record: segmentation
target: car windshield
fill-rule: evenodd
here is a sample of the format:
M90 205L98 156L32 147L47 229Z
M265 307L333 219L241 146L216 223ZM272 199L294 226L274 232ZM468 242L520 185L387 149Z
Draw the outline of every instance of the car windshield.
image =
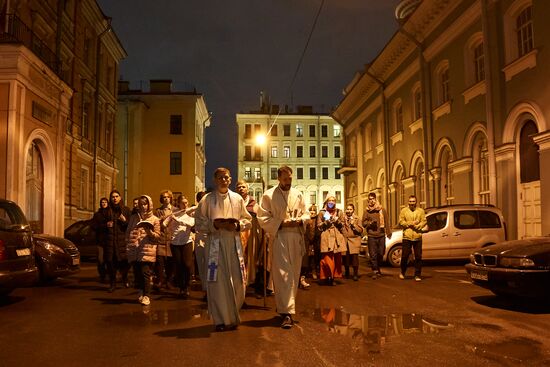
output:
M18 227L27 226L28 224L24 215L20 208L13 204L8 202L2 202L0 205L0 229L10 229L14 227L14 226Z
M84 222L76 222L70 226L65 230L65 234L68 235L76 235L84 225Z

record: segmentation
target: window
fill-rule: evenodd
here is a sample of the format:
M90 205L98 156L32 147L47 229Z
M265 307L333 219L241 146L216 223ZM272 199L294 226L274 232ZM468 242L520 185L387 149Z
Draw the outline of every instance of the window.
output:
M272 180L276 180L278 176L277 173L277 168L275 167L271 167L270 170L270 177Z
M81 167L81 170L79 199L80 208L87 208L88 206L89 181L89 170L85 167Z
M341 203L342 201L342 195L341 191L336 191L335 194L336 203Z
M310 167L309 172L310 170L309 178L312 179L316 179L316 171L315 167Z
M182 173L182 153L180 152L170 152L170 174L173 175L181 175Z
M328 137L328 126L326 125L322 125L321 128L321 137L325 138Z
M309 153L310 158L314 158L316 155L316 147L314 146L310 146L309 149L310 155Z
M329 179L329 172L328 167L322 167L322 179L326 180Z
M341 154L341 147L339 146L334 146L334 158L340 158Z
M310 203L312 204L316 204L317 202L317 193L314 191L310 191Z
M439 80L439 103L440 105L445 103L449 101L450 100L449 85L449 69L448 67L444 67L439 73L438 82Z
M297 179L303 179L303 167L297 167L296 171L296 175Z
M500 219L500 218L496 213L489 211L484 210L480 210L478 211L479 219L479 223L481 228L501 228L502 226Z
M335 179L340 179L341 177L341 176L338 171L339 171L340 167L335 167L334 174Z
M518 56L520 57L530 52L534 48L533 33L532 13L531 11L533 7L529 6L522 11L516 19L517 38L518 50Z
M328 146L322 146L322 155L320 155L324 158L327 158L328 156Z
M283 149L283 157L286 158L290 158L290 146L284 146Z
M245 167L245 175L244 173L245 179L251 179L252 177L252 172L250 167Z
M296 156L299 158L303 158L303 146L297 146L297 152Z
M322 192L323 196L323 200L327 200L326 199L329 193L328 191L324 191Z
M335 138L339 138L341 135L341 128L340 126L335 124L333 127L333 133Z
M247 124L245 125L245 129L244 138L246 139L250 139L252 136L252 126L251 124Z
M428 216L426 218L429 231L436 231L445 228L447 224L447 219L448 217L447 212L438 212Z
M485 80L484 65L484 55L483 42L482 42L475 46L473 50L474 64L474 72L475 82L477 83L482 81Z
M272 146L271 149L271 156L272 158L276 158L278 155L278 147L276 146Z
M422 96L420 87L417 87L413 92L413 107L414 119L415 121L421 118L422 118Z
M461 229L472 229L479 228L477 212L478 211L472 210L468 211L458 211L454 213L454 224L456 228Z
M254 168L254 177L256 180L260 180L262 178L261 173L261 169L259 168Z
M426 202L425 198L424 181L425 176L424 175L424 166L423 162L419 161L416 166L415 176L416 176L415 190L415 194L417 197L418 201L418 205L423 208L425 207L425 202Z
M173 135L181 135L182 133L182 115L170 115L170 134Z
M296 127L296 137L303 137L303 124L297 124Z
M245 145L245 155L244 160L248 160L248 161L252 160L252 147L249 145Z
M261 147L257 146L255 146L254 149L254 160L262 160Z
M290 124L284 124L283 127L283 134L285 137L289 137L290 135Z
M278 129L276 124L272 126L271 129L270 135L273 136L278 136Z
M399 102L395 105L394 110L394 133L398 132L403 131L403 111L401 102Z
M90 102L86 99L83 104L82 119L82 137L86 139L89 139L89 120Z
M309 125L309 137L315 137L316 135L316 126L314 125Z
M106 122L105 133L105 147L107 152L111 153L112 151L113 144L112 143L112 139L113 123L111 119L111 117L108 118L110 119Z
M261 131L262 129L260 124L255 124L254 127L254 137L259 136L257 135L261 135Z
M526 183L540 180L540 170L538 146L533 139L533 135L538 134L538 129L536 125L531 119L520 129L520 183Z

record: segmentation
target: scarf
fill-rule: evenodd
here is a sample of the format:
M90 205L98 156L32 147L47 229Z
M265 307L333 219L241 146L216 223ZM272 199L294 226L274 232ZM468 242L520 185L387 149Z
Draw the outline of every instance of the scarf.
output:
M384 217L383 213L382 212L382 207L378 201L376 199L374 203L371 207L371 205L368 205L367 210L370 212L374 211L378 211L379 213L379 228L385 228Z

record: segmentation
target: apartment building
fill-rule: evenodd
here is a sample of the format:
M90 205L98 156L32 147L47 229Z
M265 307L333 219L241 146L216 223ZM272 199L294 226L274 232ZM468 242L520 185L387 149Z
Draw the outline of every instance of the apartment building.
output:
M38 1L34 0L2 1L0 40L0 148L0 196L17 202L23 209L35 231L61 235L68 224L78 219L89 218L98 205L98 198L111 189L116 171L113 152L114 122L116 103L116 84L119 61L127 55L110 25L110 19L104 15L95 0Z
M205 129L210 126L211 116L207 109L204 96L194 90L186 91L174 90L172 80L151 80L148 90L130 89L127 81L120 81L117 116L116 154L119 163L117 180L120 191L128 201L143 194L150 195L159 206L159 195L162 190L171 190L175 195L184 194L194 204L196 192L205 190Z
M325 198L329 193L336 197L338 207L343 208L344 202L343 177L338 173L343 152L342 132L340 124L327 114L315 113L311 106L298 106L296 112L286 110L280 112L277 106L265 106L259 111L235 114L238 127L238 178L245 179L249 184L251 194L258 202L264 191L277 184L277 169L282 165L289 165L293 170L293 185L305 195L307 205L316 204L320 209Z
M332 115L343 126L346 143L345 162L340 171L345 177L346 199L364 210L369 192L377 192L395 224L400 209L407 204L408 195L415 194L423 207L451 204L474 203L496 205L503 210L510 239L550 233L550 129L550 93L548 89L550 51L545 47L550 41L550 24L546 19L550 14L550 2L542 0L407 0L397 5L396 14L400 27L376 58L366 65L345 88L343 99Z

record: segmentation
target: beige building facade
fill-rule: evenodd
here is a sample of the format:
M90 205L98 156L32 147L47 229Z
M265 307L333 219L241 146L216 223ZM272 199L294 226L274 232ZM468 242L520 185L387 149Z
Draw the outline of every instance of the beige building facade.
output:
M35 231L61 235L66 226L76 220L89 217L95 209L100 188L99 179L105 179L113 183L115 170L113 153L114 115L116 104L116 84L119 60L127 55L95 0L39 1L1 1L0 9L5 9L0 37L0 138L0 197L15 201L21 206Z
M278 113L278 110L271 109L272 113L264 111L236 114L236 121L238 128L238 176L249 183L249 192L258 202L265 190L278 184L277 169L284 164L293 168L293 186L303 193L307 206L314 204L320 209L326 196L330 194L336 197L338 207L343 208L344 202L344 195L343 179L338 172L343 151L341 126L331 117L326 114L315 114L310 106L301 106L294 112ZM258 136L265 137L265 141L257 141Z
M205 190L205 130L210 124L211 116L208 111L203 95L195 91L189 92L172 91L172 80L150 80L149 91L129 90L129 82L120 82L117 117L116 154L119 163L117 180L119 190L129 203L134 198L144 194L152 196L154 203L160 206L159 195L162 190L171 190L175 195L182 194L186 196L190 203L194 203L196 193Z
M365 210L368 192L377 192L395 224L400 209L405 206L409 195L414 193L423 207L451 204L475 203L495 205L503 210L510 239L550 233L550 130L548 124L550 117L550 92L547 86L550 72L546 66L550 60L550 52L544 47L550 43L550 24L545 20L550 14L550 3L543 0L424 0L420 1L402 1L395 12L401 26L377 57L355 76L344 91L344 97L332 116L343 125L346 145L345 162L340 171L345 175L346 200Z

